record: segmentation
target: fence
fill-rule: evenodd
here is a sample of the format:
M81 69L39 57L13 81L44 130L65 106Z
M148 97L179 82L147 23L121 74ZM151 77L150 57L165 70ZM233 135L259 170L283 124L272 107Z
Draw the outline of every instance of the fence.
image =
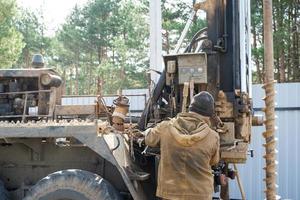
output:
M278 139L277 144L277 151L278 149L277 159L278 163L277 168L278 175L277 179L278 189L278 194L284 199L300 200L300 133L300 83L285 83L283 84L276 84L276 100L277 104L275 109L277 118L276 123L277 128L276 135ZM265 187L264 176L264 172L263 168L265 165L263 157L264 153L264 139L262 135L265 127L253 127L252 132L252 139L250 148L254 150L254 158L248 158L247 163L238 167L246 194L247 199L252 200L260 200L265 198L264 191ZM253 98L254 108L258 114L264 114L258 110L264 107L264 102L261 100L264 95L264 91L261 87L261 85L253 85ZM230 186L230 190L231 198L241 198L236 181L231 181Z
M143 110L145 106L146 102L149 97L149 94L148 89L133 89L131 90L124 90L123 89L122 94L127 96L129 98L130 104L130 111L132 115L140 115ZM66 95L68 96L63 96L62 101L62 105L89 105L94 104L97 98L95 95L79 95L81 96L75 95ZM105 95L107 96L103 96L103 97L105 101L106 105L110 106L113 105L113 100L118 96L116 95Z

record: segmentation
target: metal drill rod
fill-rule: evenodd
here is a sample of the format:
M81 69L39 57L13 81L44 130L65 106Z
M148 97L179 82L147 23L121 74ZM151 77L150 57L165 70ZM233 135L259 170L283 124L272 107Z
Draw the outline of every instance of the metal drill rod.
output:
M264 58L265 72L264 87L266 96L262 99L265 101L265 107L264 111L266 116L265 126L266 130L263 134L266 142L264 145L266 153L264 157L266 162L266 167L264 168L266 177L265 176L266 189L265 191L267 200L274 200L277 198L276 191L276 150L275 127L275 105L274 74L273 48L272 21L272 0L264 0L263 3L264 43Z
M193 20L196 15L197 11L198 10L194 10L194 8L184 28L178 41L174 50L174 53L178 53L179 50L182 44L184 39L186 36L190 26L191 26Z

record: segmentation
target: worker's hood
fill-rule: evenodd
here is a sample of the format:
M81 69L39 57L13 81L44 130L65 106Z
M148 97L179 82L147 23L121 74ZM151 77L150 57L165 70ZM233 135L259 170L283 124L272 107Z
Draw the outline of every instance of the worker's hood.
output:
M210 131L208 124L207 124L202 116L195 113L181 113L177 115L178 116L170 121L171 125L174 130L171 131L171 133L178 143L179 143L184 146L190 146L206 137Z

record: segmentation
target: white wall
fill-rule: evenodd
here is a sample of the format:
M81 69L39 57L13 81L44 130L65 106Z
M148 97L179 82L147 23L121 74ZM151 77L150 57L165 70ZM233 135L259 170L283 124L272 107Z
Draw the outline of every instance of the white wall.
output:
M278 152L277 161L279 162L277 168L278 176L277 180L278 188L278 194L284 199L300 200L300 119L300 83L286 83L284 84L276 84L276 89L277 93L276 98L277 105L276 106L276 113L277 117L276 122L277 129L276 136L278 139L277 148ZM263 181L264 176L264 172L263 168L265 164L263 159L264 151L263 145L265 142L262 134L264 130L264 127L253 127L252 136L252 140L250 148L254 150L254 158L248 158L247 163L238 167L240 172L247 199L252 200L260 200L265 198L264 194L265 184ZM261 85L253 85L253 98L254 108L260 108L264 107L264 102L261 100L264 95L264 91L261 87ZM241 198L240 193L237 186L236 181L231 181L230 189L231 198Z

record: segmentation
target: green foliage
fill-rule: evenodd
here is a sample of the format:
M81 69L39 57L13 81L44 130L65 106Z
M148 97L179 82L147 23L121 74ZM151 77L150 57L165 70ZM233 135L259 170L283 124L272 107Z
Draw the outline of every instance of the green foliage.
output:
M95 0L90 2L83 10L84 17L86 21L86 30L88 35L88 39L94 44L96 48L100 51L101 47L110 47L113 36L117 34L116 32L118 27L118 20L116 16L118 12L118 1L112 0ZM100 57L99 57L99 63L101 62Z
M22 42L22 35L17 31L13 25L14 23L14 17L16 9L15 1L11 0L0 0L0 68L7 67L11 67L17 60L20 54L24 44Z
M274 57L275 79L280 82L300 81L300 58L300 45L299 32L293 30L293 28L298 26L300 20L299 15L299 3L295 0L273 0L273 25ZM253 83L262 83L264 74L263 57L263 0L256 0L251 2L251 16L252 26L253 46L252 50L253 60L255 64L255 68L253 78Z
M12 18L13 17L16 10L16 4L15 0L0 0L0 7L1 5L0 9L1 13L0 11L0 22L1 24L10 23Z
M51 40L43 35L45 25L42 23L41 16L28 10L20 10L20 15L15 26L23 34L25 46L19 59L18 65L24 67L30 66L32 54L37 53L42 53L46 58L50 67L54 67L62 73L66 82L66 91L70 94L93 94L101 92L108 94L116 93L118 89L133 88L143 88L147 86L147 77L146 73L149 63L148 56L149 28L147 23L148 1L123 0L119 1L115 0L92 0L82 7L75 6L65 22ZM185 24L192 6L178 0L175 1L164 0L162 5L163 15L163 30L168 33L167 40L169 40L167 51L174 47ZM195 20L189 33L187 41L201 28L206 25L203 20Z
M19 16L17 17L15 25L18 31L22 34L23 38L23 41L25 44L24 48L22 49L22 53L18 61L18 67L30 68L31 60L33 54L40 53L46 56L45 52L48 52L49 49L51 49L50 42L50 38L45 37L43 33L44 31L44 26L42 22L41 21L41 17L35 13L27 9L19 9Z
M91 0L83 7L75 6L66 21L52 38L44 37L45 26L40 15L29 10L19 9L19 15L15 16L16 11L15 0L0 0L0 66L11 66L18 58L17 66L26 67L30 66L32 54L41 53L45 56L49 67L54 67L61 72L65 80L68 94L95 94L101 92L107 94L116 93L118 89L133 88L143 88L147 86L146 71L149 65L148 54L149 39L148 14L149 0L138 1L134 0ZM274 49L276 76L279 81L300 81L299 57L299 35L297 31L299 20L299 8L294 0L274 0ZM191 12L193 1L169 0L162 0L162 18L163 50L168 53L174 48ZM263 45L262 0L251 1L252 41L255 41L252 48L253 61L256 67L253 77L255 82L260 83L263 79ZM182 46L184 48L196 32L206 26L206 21L199 18L195 18Z
M3 67L11 67L17 60L21 52L21 50L23 46L22 39L22 35L13 28L7 28L5 31L1 30L0 45L0 66ZM1 29L3 28L2 26Z
M56 35L55 40L52 44L52 50L50 62L66 74L66 83L68 92L78 94L93 94L101 92L108 94L115 94L118 89L146 87L146 82L144 76L148 61L147 56L147 48L148 29L142 4L137 4L131 0L116 1L116 0L94 0L89 2L81 8L76 5L68 18Z
M181 34L190 15L192 8L192 0L189 5L186 1L184 2L180 0L162 0L162 17L163 23L162 21L163 34L164 44L163 48L168 54L173 49L174 49L177 42ZM197 32L201 29L207 26L206 21L198 17L199 18L195 18L187 34L187 36L182 46L185 47L194 35Z

